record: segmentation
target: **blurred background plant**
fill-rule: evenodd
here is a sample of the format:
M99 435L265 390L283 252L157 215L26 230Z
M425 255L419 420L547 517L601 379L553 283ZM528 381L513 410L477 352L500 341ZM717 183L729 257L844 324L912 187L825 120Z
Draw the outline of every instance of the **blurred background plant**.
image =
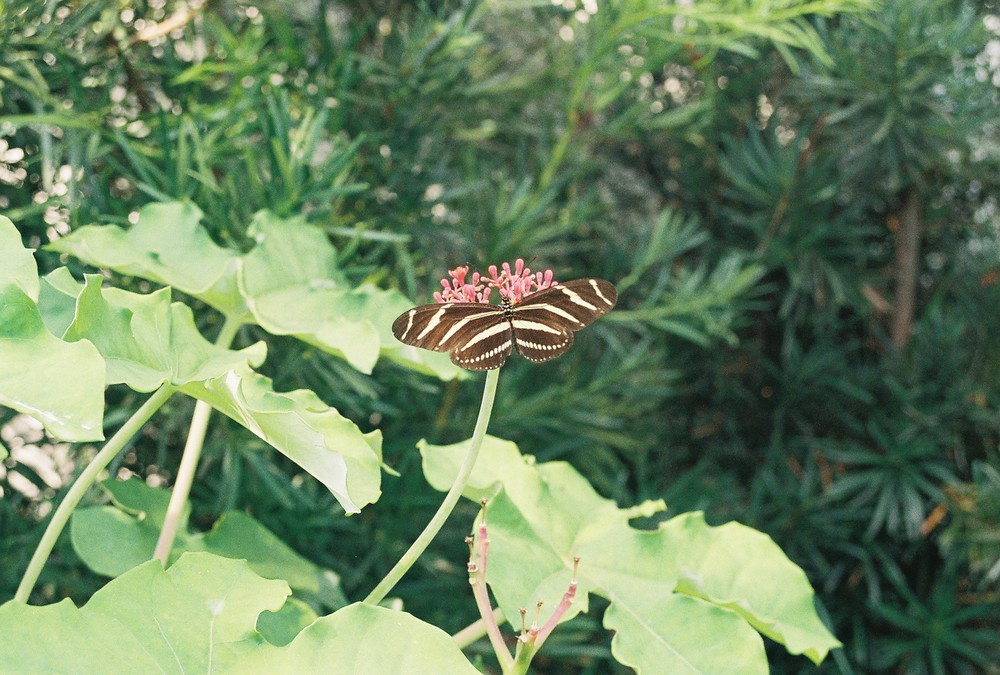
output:
M503 373L492 429L543 460L567 459L622 506L662 496L674 513L702 508L716 524L734 518L768 532L812 578L821 611L845 646L819 669L826 672L947 673L995 672L1000 642L1000 542L996 525L1000 484L1000 241L998 237L1000 22L998 3L955 0L677 3L617 2L235 2L8 2L0 6L0 210L21 226L26 244L38 247L87 222L125 224L149 200L189 198L200 206L216 241L242 249L252 212L301 213L330 236L350 279L398 287L415 299L427 299L448 267L525 257L565 278L597 275L620 283L620 308L582 335L567 357L540 368L515 359ZM394 561L438 502L420 476L416 439L451 442L468 436L478 403L475 381L441 383L387 364L368 377L295 341L247 332L243 340L267 339L276 389L310 388L365 428L383 428L386 461L402 475L387 478L381 502L349 520L323 487L267 447L215 419L192 496L193 523L211 524L226 509L246 509L307 557L340 573L349 598L364 596ZM9 598L54 500L58 500L79 457L2 412L8 457L0 470L0 585ZM410 611L451 631L476 619L465 585L462 537L475 509L468 507L396 590ZM597 606L547 644L538 672L615 673ZM113 470L170 485L190 406L178 402ZM65 545L46 569L37 599L85 598L100 585ZM137 403L112 390L106 423L113 430ZM774 649L773 672L796 672L803 663ZM205 309L199 321L211 335L217 320ZM42 266L59 264L55 254L41 251Z

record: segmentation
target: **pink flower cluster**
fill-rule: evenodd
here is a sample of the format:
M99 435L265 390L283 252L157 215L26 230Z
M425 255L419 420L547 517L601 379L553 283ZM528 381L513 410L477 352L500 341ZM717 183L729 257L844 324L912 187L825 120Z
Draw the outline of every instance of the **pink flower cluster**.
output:
M441 279L443 292L434 292L434 298L438 303L453 302L471 302L489 304L489 297L493 288L497 289L498 293L509 300L512 305L519 303L524 297L557 284L551 269L534 273L525 266L524 260L519 258L515 262L512 270L510 263L503 262L499 270L495 264L488 267L489 276L483 276L476 272L472 274L471 283L467 280L469 266L460 266L448 272L450 278Z

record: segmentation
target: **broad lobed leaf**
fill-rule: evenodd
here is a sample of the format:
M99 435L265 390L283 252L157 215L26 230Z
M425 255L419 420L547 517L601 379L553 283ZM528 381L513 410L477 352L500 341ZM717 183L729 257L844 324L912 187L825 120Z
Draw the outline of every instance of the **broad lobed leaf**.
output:
M380 494L381 464L381 431L362 433L357 425L323 402L312 391L302 390L280 393L274 391L270 380L248 369L242 369L217 377L184 385L181 391L208 403L270 444L323 483L336 497L347 513L357 513L364 506L377 500Z
M556 607L572 576L573 557L580 556L577 603L565 617L586 609L586 594L594 592L612 601L605 621L621 628L616 641L622 661L647 672L659 672L660 649L673 653L678 662L700 664L695 672L767 672L761 640L751 626L781 643L792 653L803 653L817 663L840 644L822 624L813 608L813 591L800 568L793 564L768 536L733 522L717 528L708 526L700 513L682 514L649 531L631 528L628 519L664 508L659 503L625 511L600 496L578 472L565 462L536 464L512 443L488 437L464 495L473 500L490 499L487 516L491 541L488 580L505 615L517 617L517 609L542 599L547 607ZM425 474L435 489L449 487L466 448L464 443L444 447L421 443ZM730 645L728 650L705 650L721 639ZM715 630L720 626L730 627L723 639ZM692 601L677 601L678 593Z
M413 304L395 290L383 290L370 285L353 288L338 267L335 249L320 229L306 224L303 218L282 219L267 211L256 215L248 230L258 243L248 254L240 255L216 245L200 223L203 213L190 203L169 202L149 205L140 210L138 222L127 231L115 226L86 226L49 245L52 250L69 253L92 265L172 286L211 305L235 322L254 322L275 335L290 335L341 357L361 372L370 373L380 354L403 365L448 380L463 373L445 355L425 352L399 344L388 330L393 318Z
M105 365L94 345L87 341L65 342L47 328L38 306L40 284L34 259L30 250L23 246L20 235L10 220L0 215L0 306L0 404L35 417L53 436L70 441L101 440L103 436Z
M203 215L199 207L187 202L150 203L141 210L139 220L127 230L114 226L84 226L48 245L49 249L70 254L91 265L169 285L200 299L234 320L249 319L249 313L235 285L240 256L215 244L200 223Z
M380 495L381 437L376 431L367 435L309 391L274 393L270 381L249 369L263 362L266 348L262 342L236 352L211 343L199 333L189 306L172 301L169 287L145 295L103 286L103 276L87 275L82 285L64 268L56 269L39 283L32 258L10 221L0 221L0 253L7 253L14 261L0 295L0 403L38 417L54 435L73 441L101 438L104 385L122 383L137 391L150 392L167 383L207 402L267 441L326 485L349 513L357 512ZM203 243L206 235L190 233L201 213L194 209L159 205L151 210L153 220L165 224L194 219L185 230L192 245ZM190 280L198 275L184 268L161 271L163 278ZM177 260L176 252L154 249L145 263ZM134 246L156 237L142 230L127 241ZM218 266L230 266L219 254L213 254ZM36 364L30 373L22 365L27 363ZM128 258L120 252L115 261Z
M69 600L40 608L11 601L0 607L0 665L14 673L194 673L285 673L340 672L358 675L401 675L414 672L468 674L477 673L447 634L402 612L356 604L313 622L285 646L270 644L256 628L263 612L280 612L290 591L284 582L259 578L245 563L204 553L186 553L165 572L157 560L148 562L111 581L78 610ZM290 625L265 629L285 641L302 619L285 616Z
M87 275L82 286L73 280L67 268L60 268L44 278L51 289L75 299L76 311L72 322L66 329L65 338L72 340L86 339L95 344L108 365L108 384L122 383L137 391L149 392L166 383L176 386L220 376L234 369L262 364L267 350L262 342L236 352L217 346L206 340L196 328L190 307L178 302L171 302L171 291L168 287L145 295L102 286L103 278L99 275Z
M368 284L356 289L349 286L337 266L336 251L321 230L307 225L303 219L283 219L264 211L254 218L250 230L258 245L245 256L240 279L240 289L258 324L273 334L291 335L320 348L339 355L360 371L370 373L380 354L402 364L443 379L451 379L463 373L445 355L409 348L395 340L390 328L394 318L413 305L397 291L385 291Z

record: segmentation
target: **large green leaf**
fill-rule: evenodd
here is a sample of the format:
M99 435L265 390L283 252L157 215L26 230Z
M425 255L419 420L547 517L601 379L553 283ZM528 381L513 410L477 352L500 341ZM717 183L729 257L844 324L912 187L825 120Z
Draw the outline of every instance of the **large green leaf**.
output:
M841 646L816 614L811 586L804 572L787 558L768 535L731 521L718 527L708 527L701 512L678 515L662 525L663 536L670 541L683 542L683 547L679 554L680 571L677 591L703 599L738 613L760 632L781 643L793 654L803 654L818 664L831 649Z
M76 299L76 313L65 334L71 339L90 339L107 362L109 383L123 383L139 391L152 391L165 382L180 388L186 394L204 400L275 447L327 486L350 514L379 498L381 437L377 432L363 434L355 424L324 404L314 393L302 390L284 393L273 392L271 382L248 368L262 362L266 353L263 342L236 352L207 342L196 329L191 311L184 303L171 303L169 287L147 295L102 288L100 275L89 275L81 287L64 268L44 277L51 293Z
M285 582L260 579L245 563L204 553L187 553L165 572L156 560L145 563L109 583L78 610L69 600L40 608L11 601L0 608L0 661L5 671L21 673L207 673L336 673L394 675L417 673L477 674L447 634L405 613L357 604L315 621L284 648L265 641L255 627L262 612L280 610L289 592Z
M356 513L364 506L377 500L380 494L381 466L381 434L378 430L363 434L356 425L325 404L312 391L302 390L280 393L272 389L270 380L246 368L240 372L233 371L219 377L183 385L181 391L209 403L216 409L235 420L266 441L322 482L334 495L348 513Z
M11 601L0 608L0 629L5 637L0 643L0 662L13 673L169 673L212 672L222 660L268 646L254 630L260 612L279 609L290 591L284 582L261 579L244 563L197 552L186 555L165 572L158 561L150 561L107 584L80 610L68 600L46 607L34 607Z
M0 404L30 415L40 421L51 435L70 441L99 440L103 438L102 424L104 403L105 365L97 349L87 341L63 342L46 327L38 305L40 285L32 252L23 246L20 235L10 220L0 215L0 296Z
M737 615L715 605L684 595L663 592L656 594L637 593L626 598L614 597L604 616L604 626L615 633L612 642L612 652L618 661L634 668L640 675L677 674L746 675L768 672L761 637Z
M300 632L314 621L319 618L315 611L307 603L290 596L279 610L262 612L257 621L257 629L269 643L279 646L284 646L290 643Z
M201 224L202 212L193 204L185 202L170 202L147 205L141 209L136 224L127 230L114 226L88 226L80 228L49 245L50 249L70 254L92 265L171 286L200 299L236 321L249 321L249 313L237 289L236 276L239 265L239 255L216 245Z
M73 548L88 567L99 574L115 577L151 559L164 521L170 495L168 491L151 487L134 478L126 481L106 480L101 485L113 500L115 506L101 506L78 509L73 515L71 531ZM254 572L266 578L284 580L294 589L314 596L328 606L335 609L347 605L347 600L339 586L339 579L333 571L323 569L297 554L268 529L247 514L231 511L222 515L209 533L193 532L187 529L187 512L183 517L171 554L171 561L178 559L184 552L203 551L230 558L246 560Z
M287 673L294 675L305 673L333 673L337 675L409 675L422 674L479 675L479 671L471 665L447 633L404 612L357 603L318 620L304 630L286 648L260 649L236 662L229 672L252 673Z
M84 285L78 284L64 267L45 277L46 284L53 290L76 300L76 315L64 334L67 340L87 339L97 347L107 364L107 380L109 384L123 383L135 390L144 392L153 391L166 382L177 386L222 375L234 369L262 363L267 349L261 342L239 351L229 350L215 345L205 339L195 326L192 312L186 304L172 302L169 287L144 295L102 286L103 278L99 275L87 275Z
M400 363L445 379L453 378L462 373L445 355L415 349L401 344L391 335L391 324L398 315L413 305L397 291L385 291L368 284L356 290L348 285L337 267L335 250L322 231L308 225L301 219L282 219L267 211L257 214L251 225L251 232L258 243L245 257L240 277L240 288L257 322L270 333L293 336L327 351L340 355L360 371L370 373L380 353Z
M393 319L413 304L396 291L387 291L368 285L353 289L338 267L335 249L321 230L306 224L302 218L282 219L267 211L257 215L249 228L258 245L245 256L217 246L200 223L202 212L190 203L174 202L148 205L140 210L137 223L127 231L116 226L84 226L50 245L50 249L71 254L92 265L170 285L213 306L235 322L256 322L272 334L291 335L340 356L362 372L370 373L380 354L411 368L449 380L464 373L445 356L406 346L395 340L390 329Z
M649 516L664 507L661 503L648 503L626 511L596 494L587 481L566 462L538 464L521 456L515 444L488 437L464 495L473 500L491 498L488 515L491 541L488 581L507 616L541 598L549 608L556 606L570 578L574 556L581 556L577 605L566 617L586 607L586 593L594 592L613 601L607 621L617 626L639 626L648 636L620 635L617 645L664 643L682 659L701 664L702 672L733 672L735 662L742 672L766 671L763 648L755 632L744 630L751 625L784 645L791 653L803 653L817 663L839 644L815 614L812 589L803 574L766 535L733 522L718 528L708 527L700 513L681 514L652 531L630 528L629 519L641 515ZM447 490L465 451L465 443L445 447L421 443L425 473L434 488ZM704 645L721 637L713 630L723 623L734 629L725 638L731 649L714 653L717 659L707 664ZM673 616L667 618L649 598L667 599L678 593L707 602L671 602ZM631 649L619 655L624 662L659 673L655 657L647 661L629 660L644 657ZM675 632L677 620L701 627ZM724 619L719 612L728 613L740 622Z

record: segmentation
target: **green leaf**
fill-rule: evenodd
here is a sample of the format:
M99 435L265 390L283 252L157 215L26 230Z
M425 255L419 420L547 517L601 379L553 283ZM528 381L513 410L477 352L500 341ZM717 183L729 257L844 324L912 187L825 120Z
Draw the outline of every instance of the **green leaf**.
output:
M168 202L148 205L140 210L137 223L127 231L116 226L86 226L49 245L49 249L71 254L90 264L174 287L216 308L234 322L254 322L275 335L290 335L341 357L362 372L370 373L380 354L405 366L445 379L465 376L463 371L450 362L447 356L402 345L391 335L391 322L413 304L397 291L379 289L369 284L354 290L338 267L336 252L322 230L306 224L303 218L282 219L270 212L257 213L248 231L259 244L244 256L217 246L200 223L202 211L188 202Z
M768 672L762 639L747 623L734 613L698 599L676 594L639 594L611 603L604 616L604 626L615 633L612 642L612 653L619 662L632 667L640 674L673 673L700 673L746 675Z
M174 287L207 303L235 321L249 321L249 313L237 289L236 274L240 263L238 255L215 244L200 223L203 214L195 205L186 202L153 203L140 209L137 223L127 230L114 226L88 226L80 228L49 245L49 249L70 254L92 265L143 278Z
M109 583L79 610L68 600L41 608L11 601L0 607L0 663L10 672L148 673L303 673L340 672L355 675L401 675L413 673L477 674L448 634L405 613L356 604L313 622L284 647L268 643L255 628L266 610L281 612L289 589L282 581L268 581L255 575L245 563L202 553L187 553L165 572L156 560L145 563ZM278 639L294 630L295 620L281 628L270 624L274 617L263 618L268 634Z
M171 493L166 490L150 487L140 480L133 478L125 481L105 480L100 486L111 495L115 506L98 506L76 510L71 523L71 536L74 549L91 571L114 578L151 559L164 521ZM331 608L339 608L348 604L339 584L339 577L332 571L321 568L296 553L264 526L248 515L234 510L223 514L208 533L192 532L186 528L188 512L186 508L169 561L177 560L184 552L203 551L229 558L246 560L252 570L264 578L285 580L293 589L312 595Z
M307 603L290 596L278 611L265 611L260 614L257 621L257 629L268 643L278 646L286 646L305 628L319 617L316 613Z
M347 513L356 513L364 506L375 501L380 496L381 436L379 430L363 434L356 425L325 404L312 391L302 390L280 393L273 391L270 379L246 369L203 381L190 383L180 388L182 392L204 401L250 430L321 481L336 497Z
M360 371L370 373L380 353L400 363L444 379L451 379L463 372L444 355L401 345L391 334L391 324L398 315L413 305L397 291L384 291L368 284L356 290L350 287L337 267L336 252L323 232L306 224L303 219L282 219L269 212L261 212L254 218L250 229L259 244L245 257L240 279L240 288L257 323L273 334L294 336L321 349L341 356Z
M708 527L701 512L681 514L661 525L664 537L684 543L678 557L681 571L677 590L730 609L744 617L752 626L765 635L781 643L793 654L804 654L817 664L824 659L829 650L841 646L821 621L815 611L812 588L804 572L787 558L768 535L733 522L716 527Z
M64 267L45 277L51 288L76 299L75 318L66 331L66 338L72 340L87 339L96 346L107 363L109 384L123 383L137 391L146 392L153 391L166 382L176 386L219 376L234 369L262 363L267 349L261 342L239 351L230 350L212 344L198 333L190 308L182 303L172 303L169 287L144 296L114 288L102 288L103 276L87 274L84 286L79 285Z
M39 283L37 269L33 254L33 249L24 248L19 232L9 218L0 215L0 253L4 261L4 266L0 270L0 283L4 286L13 285L20 289L24 295L38 301Z
M404 612L357 603L316 621L305 629L285 648L259 649L243 658L226 663L228 672L281 673L348 673L352 675L410 675L416 673L446 673L450 675L478 675L479 671L472 666L448 634Z
M285 582L264 580L254 574L245 563L194 552L183 557L165 572L158 561L149 561L113 581L97 592L83 608L76 609L70 600L39 608L11 601L0 608L0 629L6 638L0 643L0 663L13 672L72 672L117 673L160 672L172 673L211 672L223 661L232 661L242 654L269 647L255 630L256 619L263 610L279 610L289 592Z
M813 607L813 592L802 571L789 560L768 536L733 522L718 528L708 527L700 513L679 515L652 531L633 529L628 519L662 510L662 503L648 503L627 511L596 494L587 481L566 462L552 462L536 465L530 457L522 457L514 444L488 437L464 495L473 500L490 499L487 517L491 541L488 582L507 616L516 616L517 608L542 600L549 608L557 605L571 578L574 556L580 556L578 602L566 614L567 619L586 608L588 593L594 592L612 601L614 620L632 626L623 617L634 615L650 636L621 635L620 644L664 642L682 658L702 664L703 672L730 672L736 655L755 654L757 660L738 664L749 673L750 665L767 668L757 635L743 629L751 626L785 645L791 653L804 653L817 663L839 643L820 622ZM705 640L720 639L710 633L661 633L680 621L699 623L706 613L701 603L674 603L671 618L647 598L665 599L679 593L694 596L740 619L745 625L724 637L731 649L717 654L719 661L705 664ZM425 476L440 491L449 487L465 450L465 443L441 447L421 443ZM703 626L738 626L715 611ZM628 663L660 673L656 658Z
M0 404L30 415L40 421L52 436L70 441L103 440L102 424L104 404L105 365L94 345L86 341L65 342L48 331L38 305L40 285L33 256L22 244L20 234L9 219L0 216L0 313Z
M97 346L108 365L108 382L125 384L139 391L152 391L165 382L179 387L184 393L203 400L252 431L324 483L350 514L379 498L381 437L377 432L362 434L357 426L323 403L314 393L302 390L280 394L273 391L269 380L251 371L248 366L262 363L265 353L263 342L239 351L224 349L205 340L196 329L191 310L183 303L171 303L169 287L147 295L102 288L100 275L88 275L82 288L63 268L46 278L51 289L76 298L76 315L66 334L74 339L87 338Z

